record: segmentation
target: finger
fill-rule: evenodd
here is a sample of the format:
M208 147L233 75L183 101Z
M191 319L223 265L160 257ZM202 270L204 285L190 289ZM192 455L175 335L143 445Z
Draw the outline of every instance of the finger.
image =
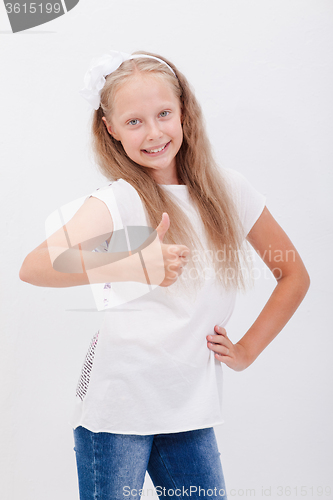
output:
M233 344L226 336L222 335L208 335L206 336L207 340L207 345L210 349L219 354L228 355L232 352Z
M233 368L233 363L232 358L228 355L226 355L215 353L214 356L218 361L223 363L230 368Z
M211 335L207 335L206 338L210 341L214 343L222 343L226 341L225 336L221 335L213 334Z
M169 217L167 213L163 213L162 215L162 219L159 225L157 226L156 231L159 237L160 241L163 241L163 239L166 233L170 226L170 221Z
M166 269L168 273L172 273L174 276L179 275L183 272L183 266L175 264L170 264L166 266Z
M232 343L231 342L228 338L222 335L209 335L205 338L207 338L207 342L209 342L214 345L222 345L227 347L230 348Z
M215 325L214 329L217 333L226 337L227 337L227 334L226 329L218 325Z
M215 353L220 356L223 355L228 355L230 351L229 352L229 348L223 345L216 344L209 342L207 343L208 347Z
M190 251L188 247L184 245L169 245L169 247L167 250L170 255L174 257L174 260L181 259L187 261L185 260L189 258Z
M183 245L179 245L180 251L179 256L182 258L188 258L190 254L191 253L189 248L187 246Z
M180 256L187 256L191 253L190 252L189 248L185 245L178 245L179 253Z

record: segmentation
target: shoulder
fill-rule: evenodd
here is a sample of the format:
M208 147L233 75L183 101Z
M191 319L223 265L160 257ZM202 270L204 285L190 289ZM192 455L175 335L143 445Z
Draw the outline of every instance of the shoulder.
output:
M109 196L116 195L121 198L122 195L133 196L137 195L137 190L129 183L120 177L119 179L110 182L96 189L89 195L94 196L98 198L108 197Z
M89 196L92 197L97 198L103 201L108 205L110 203L114 200L120 201L129 197L136 196L137 192L133 186L122 178L109 182L106 184L95 189Z
M123 182L127 182L122 179L118 179L116 180L107 182L107 183L97 188L92 192L91 191L90 196L94 196L95 194L99 194L104 193L111 192L116 185Z
M115 230L121 229L125 226L147 225L147 221L144 207L138 192L130 183L121 178L97 189L90 195L104 202L111 214L114 224Z
M242 174L234 169L223 167L224 168L220 168L221 173L224 181L225 181L229 188L235 190L236 192L240 192L243 189L250 185L250 184L246 177Z
M265 198L245 176L239 172L235 170L228 168L224 167L220 169L222 177L231 195L241 200L245 198L254 198L261 199Z
M264 208L266 203L266 197L263 193L259 192L245 176L238 171L224 167L221 169L221 173L228 190L237 210L239 218L243 226L246 236Z

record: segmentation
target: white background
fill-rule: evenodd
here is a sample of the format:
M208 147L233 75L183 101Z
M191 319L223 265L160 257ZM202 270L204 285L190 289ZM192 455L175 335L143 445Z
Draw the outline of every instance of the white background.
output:
M224 367L224 424L216 429L229 498L249 498L252 487L252 498L300 498L303 485L303 498L320 498L318 487L332 487L332 327L331 323L332 175L333 2L320 0L176 0L82 0L71 12L49 23L21 33L11 34L3 3L0 4L1 126L1 347L0 352L1 388L1 498L8 500L76 500L78 495L72 431L68 423L73 407L76 384L88 343L103 319L100 313L73 310L95 308L89 287L58 289L34 287L18 280L19 269L25 256L45 239L44 223L49 213L107 183L93 163L89 145L90 107L78 94L91 59L110 49L123 51L148 50L168 57L190 80L202 105L215 155L221 165L240 171L267 199L267 207L289 235L306 264L313 284L300 308L281 333L247 370L237 373ZM273 289L274 281L259 260L260 276L253 291L241 297L226 331L235 343L252 324ZM321 497L333 498L333 493Z

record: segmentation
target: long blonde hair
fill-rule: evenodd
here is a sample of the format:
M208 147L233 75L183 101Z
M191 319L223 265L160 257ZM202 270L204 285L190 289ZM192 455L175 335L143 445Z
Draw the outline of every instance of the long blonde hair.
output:
M113 138L108 132L102 119L103 115L110 124L113 101L116 91L138 72L158 76L171 86L175 94L180 100L182 112L183 142L176 156L176 164L179 183L187 185L190 198L202 220L204 233L210 250L208 260L213 265L218 282L227 289L232 288L244 289L245 282L242 270L244 263L242 242L244 238L234 202L230 195L224 178L212 155L211 148L205 129L201 109L188 82L181 72L169 61L154 53L140 51L133 54L145 54L157 57L166 62L175 71L176 77L165 64L150 58L141 57L123 62L118 69L106 77L106 82L101 93L101 104L98 110L94 112L92 125L93 139L93 148L98 165L105 177L113 181L122 178L134 187L142 200L150 226L155 229L161 221L163 211L167 212L170 218L170 227L162 242L172 244L184 244L191 249L191 259L174 285L180 281L186 285L190 284L196 288L202 286L203 266L208 262L202 259L203 246L200 237L195 232L190 220L177 203L174 197L156 182L151 174L151 170L132 161L125 152L121 143ZM196 271L193 281L193 267ZM192 275L192 282L187 281Z

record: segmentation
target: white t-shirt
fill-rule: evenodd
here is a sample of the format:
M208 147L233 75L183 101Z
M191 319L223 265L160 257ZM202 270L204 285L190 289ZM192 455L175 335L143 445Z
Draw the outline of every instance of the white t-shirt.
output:
M104 314L103 324L92 340L85 360L77 389L76 403L71 421L72 427L82 426L94 432L105 432L143 435L186 431L214 426L223 423L222 412L222 386L223 378L222 365L207 346L206 334L215 334L214 325L226 326L234 308L236 292L222 290L212 275L199 290L194 300L186 295L172 295L172 287L149 286L139 283L129 282L108 284L108 309ZM113 219L115 231L131 226L149 226L144 207L136 190L122 178L90 194L106 202ZM248 181L238 172L226 168L222 169L235 203L246 236L264 209L265 197L256 191ZM191 218L198 233L203 234L203 225L190 200L187 185L163 185L164 189L174 194L182 208Z

